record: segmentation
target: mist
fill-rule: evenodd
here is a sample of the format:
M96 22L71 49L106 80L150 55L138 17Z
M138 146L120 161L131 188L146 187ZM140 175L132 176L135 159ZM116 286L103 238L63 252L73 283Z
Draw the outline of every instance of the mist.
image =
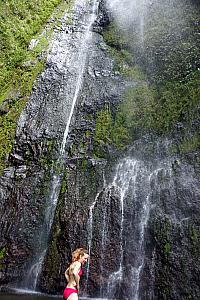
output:
M113 16L115 21L118 25L120 29L130 31L131 28L134 31L138 31L142 36L143 34L144 26L144 22L146 14L147 8L148 0L123 0L125 1L117 0L107 0L107 5Z
M171 33L178 35L181 29L184 25L186 20L184 15L185 7L188 6L189 1L169 0L107 0L107 6L113 17L115 22L121 31L128 35L130 41L130 35L133 34L135 42L139 42L143 45L147 36L151 30L153 31L155 27L159 26L161 31L163 31L163 35Z

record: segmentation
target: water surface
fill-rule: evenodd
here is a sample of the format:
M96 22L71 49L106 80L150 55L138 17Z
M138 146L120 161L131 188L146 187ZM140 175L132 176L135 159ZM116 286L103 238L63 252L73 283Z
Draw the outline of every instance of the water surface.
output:
M34 293L23 293L25 294L17 293L0 293L0 300L54 300L52 299L58 300L62 299L62 296L53 296L44 294Z
M63 299L62 296L63 295L58 296L52 295L43 294L35 293L27 293L23 294L17 293L0 293L0 300L59 300ZM85 298L81 297L78 299L83 300L106 300L108 299L94 298Z

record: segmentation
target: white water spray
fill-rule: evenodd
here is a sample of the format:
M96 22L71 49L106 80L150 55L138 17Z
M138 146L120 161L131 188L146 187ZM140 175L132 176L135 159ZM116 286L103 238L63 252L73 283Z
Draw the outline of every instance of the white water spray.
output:
M130 182L135 181L136 176L137 172L137 166L138 162L136 160L126 159L125 158L117 167L116 174L114 178L112 186L114 186L120 192L121 214L120 234L119 238L120 246L120 250L119 257L120 255L119 269L115 272L111 274L108 280L107 294L112 295L114 290L119 283L123 280L123 268L124 246L123 242L124 220L124 199L129 188Z
M120 227L118 244L119 248L117 256L118 258L118 269L110 274L108 278L106 278L107 286L107 291L105 288L105 283L103 282L100 288L100 297L112 299L116 294L122 283L128 279L125 278L127 271L125 268L124 258L127 257L127 250L125 244L127 231L126 226L130 226L134 232L130 232L130 236L134 244L129 246L129 252L128 256L131 252L135 259L130 262L132 266L129 273L129 278L130 282L129 287L129 294L127 296L134 300L140 300L140 283L145 263L145 235L148 224L151 209L153 208L152 203L153 191L155 189L159 191L159 181L158 183L159 172L165 170L167 173L166 165L150 171L148 166L145 166L143 162L129 158L125 158L117 166L114 178L111 184L105 185L101 193L98 193L91 207L90 206L88 225L88 239L89 253L91 253L94 227L94 215L95 209L99 210L99 205L104 205L101 217L101 231L100 235L101 247L99 251L101 258L101 265L100 269L102 277L106 271L107 267L104 261L107 258L106 253L109 242L109 238L112 233L107 230L110 228L109 221L109 214L113 212L109 210L114 195L113 190L119 195ZM127 219L126 213L127 205L130 205L129 209L129 215L132 215L132 219ZM87 276L87 281L89 274L89 267L88 265ZM134 210L130 212L130 207Z
M130 28L134 32L136 32L139 38L141 46L143 47L144 40L144 36L145 20L147 12L147 6L149 5L149 1L147 0L123 0L125 1L117 0L107 0L107 4L108 8L112 13L114 17L115 22L118 24L120 29L122 29L125 34L129 32Z
M88 46L92 36L91 28L97 16L98 2L99 1L95 0L93 1L92 10L88 25L86 29L85 35L82 41L82 43L80 47L80 51L78 57L79 65L79 69L77 82L75 92L73 99L69 117L67 123L63 138L63 139L60 151L60 155L61 157L64 155L67 138L71 121L78 96L82 86L82 82L85 66L88 51Z
M139 290L141 277L141 273L144 267L145 257L144 241L145 237L145 231L147 227L149 219L150 213L150 211L153 207L151 203L152 193L152 183L153 181L155 185L153 189L155 189L156 188L159 192L159 184L157 181L158 176L159 172L164 170L166 173L170 170L164 169L159 167L149 174L146 181L147 189L148 193L145 200L142 205L142 208L140 217L140 221L138 225L139 231L138 249L137 250L138 255L133 267L132 268L132 296L133 300L138 300L140 299L139 294Z
M96 204L100 194L100 192L98 192L93 203L92 204L89 209L89 215L87 227L88 235L87 234L88 246L88 252L89 256L87 264L86 277L86 291L87 289L88 280L89 274L90 263L91 255L92 242L93 234L93 214L94 208Z
M77 62L78 67L77 72L78 76L76 80L75 90L73 98L71 104L70 112L68 118L61 145L59 152L59 157L51 171L52 174L51 189L49 200L49 204L46 211L44 230L45 230L45 233L41 233L40 241L39 242L41 245L40 253L37 253L37 261L33 263L31 267L28 275L26 279L26 285L29 285L29 282L31 282L31 287L36 291L37 283L38 279L42 269L42 265L46 254L47 248L47 241L52 225L55 211L60 190L62 174L58 170L62 170L64 162L65 150L67 139L72 118L78 97L82 87L83 80L83 76L85 68L88 51L88 47L91 41L92 37L92 33L91 29L94 22L97 16L98 2L97 0L93 0L92 5L92 9L88 8L90 12L86 18L85 31L80 44L78 53ZM77 0L75 6L80 7L80 1ZM43 242L44 234L46 237L46 243ZM86 5L86 1L84 4L82 0L81 5ZM42 242L44 244L42 248Z

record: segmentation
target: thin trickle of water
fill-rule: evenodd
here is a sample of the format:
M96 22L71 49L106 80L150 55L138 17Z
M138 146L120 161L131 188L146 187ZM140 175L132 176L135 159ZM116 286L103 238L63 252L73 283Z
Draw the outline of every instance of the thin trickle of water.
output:
M99 197L102 191L102 190L98 192L93 203L92 204L89 208L89 213L87 225L87 234L88 250L89 258L87 263L86 278L85 291L89 290L88 289L88 282L90 266L91 252L92 247L93 229L93 215L94 209L97 203ZM104 190L106 185L106 181L104 171L102 175L103 179L103 190ZM105 213L104 215L104 225L105 223Z
M31 278L29 277L32 276L32 282L33 290L35 290L37 283L38 274L39 274L41 267L43 261L46 253L46 248L41 255L39 259L39 261L32 265L32 266L29 272L27 279L27 284Z
M93 230L93 211L98 199L100 192L98 192L93 203L92 204L89 209L89 215L87 225L87 229L88 235L87 233L88 247L88 252L89 256L87 264L86 277L86 289L87 291L88 283L89 271L90 267L91 249L92 244Z
M123 269L124 247L123 241L124 221L124 199L129 188L130 182L134 182L136 177L135 175L137 172L137 162L136 160L126 159L121 162L117 167L115 176L112 184L110 185L115 187L120 193L121 214L120 233L119 239L120 245L120 250L119 257L120 255L119 269L115 272L110 275L108 280L107 293L108 295L112 295L117 285L122 281L123 277Z
M102 275L103 273L105 261L105 253L106 249L107 235L108 231L107 216L107 211L106 206L104 206L103 215L103 227L102 231L101 246L101 258L100 271ZM103 288L103 283L101 283L100 290L100 294L102 298L105 296L105 292ZM107 196L110 197L110 194Z
M73 98L71 104L70 112L68 116L67 122L60 148L59 153L59 157L51 171L52 174L51 189L49 200L48 202L49 204L46 210L45 216L44 233L41 233L40 238L41 240L39 241L40 247L39 253L37 253L37 260L33 264L30 269L29 273L26 280L26 286L31 286L31 289L36 290L37 284L38 279L41 272L42 266L45 256L47 248L47 242L48 238L51 228L53 222L54 214L60 190L62 175L65 153L65 148L69 131L69 129L74 110L80 91L81 91L83 78L88 50L88 46L91 40L92 36L91 28L97 16L98 2L97 0L92 1L92 9L88 7L89 13L86 22L85 28L85 32L82 39L79 49L77 61L78 61L78 68L77 72L78 76L76 80L75 90ZM75 7L80 11L80 1L76 1ZM81 3L82 5L86 5L86 1L85 3ZM60 172L57 171L60 170Z
M139 298L140 275L144 265L144 239L145 229L147 225L149 219L150 205L150 193L149 193L146 198L143 204L142 203L142 208L141 212L140 219L141 220L138 226L139 230L139 239L138 243L139 247L137 251L138 255L137 256L137 260L135 261L135 265L132 268L132 284L133 300L138 300ZM150 184L150 181L152 174L150 174L148 181Z
M144 0L140 0L139 7L139 35L141 43L141 47L143 50L144 44L144 33L145 23L146 7L146 1Z
M147 191L148 193L145 200L142 205L142 208L140 216L140 220L141 220L138 225L139 231L139 235L138 246L139 244L137 251L138 254L133 267L132 268L132 299L134 300L138 300L140 299L139 294L139 290L141 277L141 273L143 269L145 260L145 250L144 245L145 231L147 227L149 219L150 213L150 211L153 207L152 203L151 205L152 192L160 189L160 187L158 179L159 172L165 172L166 176L169 171L168 166L164 166L164 169L159 167L149 174L147 177L146 183L147 187ZM153 188L152 186L152 181L154 184Z
M67 138L69 132L69 128L73 114L75 106L80 90L81 90L83 77L85 66L87 55L88 46L89 40L90 40L92 35L91 28L97 16L98 2L99 1L95 0L93 1L92 10L90 17L88 26L87 26L84 38L80 47L80 51L78 57L79 65L79 69L76 87L75 92L73 99L69 117L67 123L64 134L62 143L61 145L60 154L61 158L64 155Z
M143 12L140 17L140 34L141 46L143 49L144 45L144 19Z
M54 214L60 189L60 183L61 175L60 177L55 175L53 175L53 180L54 184L51 187L50 199L49 200L50 205L47 206L45 213L45 218L42 230L41 230L39 238L37 242L38 244L38 251L36 259L33 263L25 279L24 284L25 288L28 288L35 291L37 287L37 284L38 278L41 272L43 263L47 250L48 237L52 226Z

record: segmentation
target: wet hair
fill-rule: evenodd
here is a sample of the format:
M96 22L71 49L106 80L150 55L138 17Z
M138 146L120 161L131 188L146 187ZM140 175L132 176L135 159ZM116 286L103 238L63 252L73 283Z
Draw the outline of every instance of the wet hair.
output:
M79 258L85 255L83 254L88 254L88 251L86 249L82 248L77 248L76 250L72 252L72 262L77 261L79 259L81 259Z

